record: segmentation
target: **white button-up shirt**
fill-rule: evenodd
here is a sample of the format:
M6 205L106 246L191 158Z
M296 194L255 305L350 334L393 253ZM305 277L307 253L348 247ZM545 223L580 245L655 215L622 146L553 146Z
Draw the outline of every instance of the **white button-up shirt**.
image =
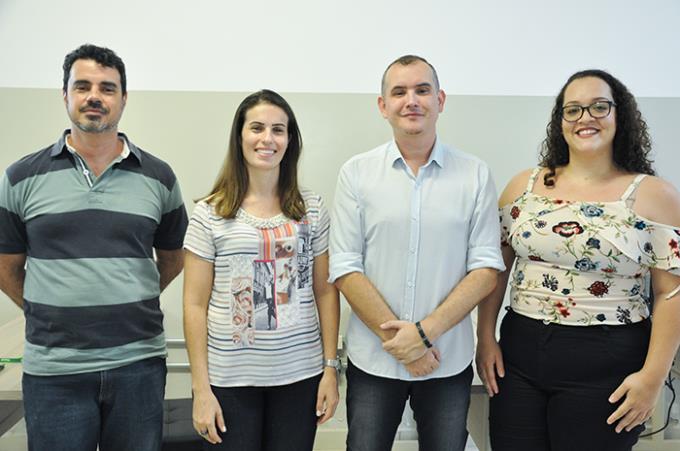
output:
M382 295L391 309L400 319L412 322L424 319L437 307L468 272L480 268L505 269L500 250L500 233L495 186L487 166L477 158L446 146L437 140L428 161L415 176L404 160L394 140L353 158L341 167L336 189L330 240L330 283L351 272L363 272ZM353 312L346 333L349 357L356 366L368 373L379 376L407 380L422 379L412 377L403 365L383 349L381 341ZM424 378L445 377L460 373L471 363L474 351L474 342L471 322L468 316L433 343L441 351L441 367Z

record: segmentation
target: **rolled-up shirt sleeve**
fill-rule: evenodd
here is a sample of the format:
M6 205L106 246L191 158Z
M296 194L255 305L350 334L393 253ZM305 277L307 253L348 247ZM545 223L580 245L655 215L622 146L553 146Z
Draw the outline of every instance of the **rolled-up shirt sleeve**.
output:
M483 268L493 268L503 272L505 268L500 249L500 226L498 216L498 209L496 188L487 165L480 165L478 172L479 188L471 221L467 258L467 271Z
M334 203L331 218L330 243L329 282L333 283L341 277L352 272L364 272L363 258L364 236L362 229L362 217L360 201L357 191L356 175L353 170L353 160L349 160L341 169L339 174L335 192Z

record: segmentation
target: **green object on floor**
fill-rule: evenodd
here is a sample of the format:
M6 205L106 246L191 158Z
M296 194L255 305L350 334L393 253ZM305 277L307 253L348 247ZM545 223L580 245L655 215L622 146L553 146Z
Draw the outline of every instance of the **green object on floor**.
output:
M22 361L22 357L0 357L0 363L21 363Z

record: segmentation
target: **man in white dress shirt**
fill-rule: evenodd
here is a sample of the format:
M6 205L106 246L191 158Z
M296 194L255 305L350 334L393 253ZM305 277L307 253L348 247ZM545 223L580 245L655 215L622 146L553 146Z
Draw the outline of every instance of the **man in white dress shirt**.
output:
M347 404L349 430L347 441L347 451L390 451L407 398L414 412L421 451L464 450L467 437L466 422L472 376L473 336L469 312L495 287L497 272L504 270L500 249L496 190L487 166L480 160L443 144L437 139L436 122L447 98L440 88L435 68L420 56L406 55L392 62L384 73L377 107L393 129L394 140L354 157L341 168L335 195L330 250L330 279L342 292L353 309L347 332L349 362Z

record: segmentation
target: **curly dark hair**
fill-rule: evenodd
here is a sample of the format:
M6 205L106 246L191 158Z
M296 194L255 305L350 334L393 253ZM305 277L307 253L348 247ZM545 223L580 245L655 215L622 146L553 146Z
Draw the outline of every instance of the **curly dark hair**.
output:
M549 169L544 176L544 186L553 187L555 183L556 168L569 164L569 149L562 133L562 110L566 88L575 80L588 77L596 77L607 83L612 92L613 100L616 105L616 132L613 143L613 155L614 163L620 168L630 172L656 175L649 157L652 145L647 125L640 112L634 97L623 83L610 74L602 70L590 69L577 72L571 75L556 97L550 121L546 128L547 136L542 143L540 155L540 165Z
M84 44L66 55L63 64L63 92L67 91L71 68L75 62L80 59L88 60L93 60L102 66L116 69L119 73L120 77L122 94L126 95L126 73L125 66L121 58L115 52L110 49L90 44Z

